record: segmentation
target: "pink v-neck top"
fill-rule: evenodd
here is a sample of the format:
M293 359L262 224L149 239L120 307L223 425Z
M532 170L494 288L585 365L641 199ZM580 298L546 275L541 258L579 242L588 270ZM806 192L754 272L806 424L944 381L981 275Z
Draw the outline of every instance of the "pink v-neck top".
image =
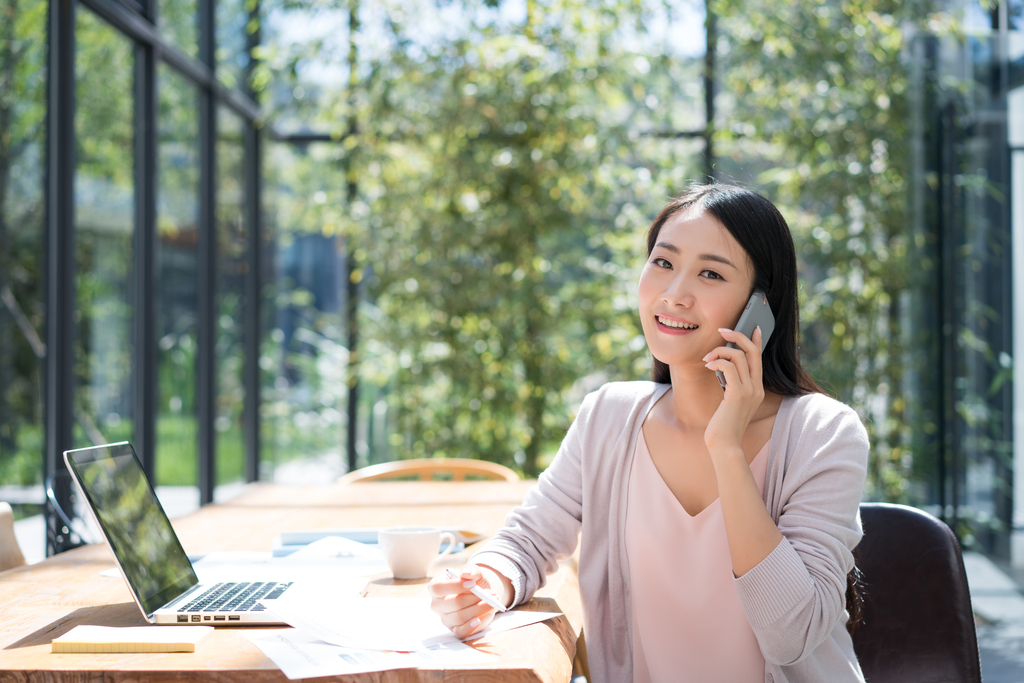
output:
M719 681L723 683L757 683L765 679L765 659L738 599L723 516L718 498L694 516L688 514L657 471L641 432L638 436L628 484L625 536L633 607L633 683L673 683ZM750 464L757 486L763 495L768 447L767 443Z

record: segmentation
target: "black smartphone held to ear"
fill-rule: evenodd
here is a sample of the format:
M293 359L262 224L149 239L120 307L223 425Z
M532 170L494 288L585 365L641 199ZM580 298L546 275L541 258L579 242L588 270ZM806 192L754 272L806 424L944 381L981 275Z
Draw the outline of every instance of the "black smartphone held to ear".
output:
M766 348L775 326L775 319L767 300L766 294L756 290L748 300L747 304L734 329L751 339L755 329L760 326L762 334L762 352ZM716 371L717 378L723 389L727 386L723 371ZM727 348L739 348L734 342L727 342Z

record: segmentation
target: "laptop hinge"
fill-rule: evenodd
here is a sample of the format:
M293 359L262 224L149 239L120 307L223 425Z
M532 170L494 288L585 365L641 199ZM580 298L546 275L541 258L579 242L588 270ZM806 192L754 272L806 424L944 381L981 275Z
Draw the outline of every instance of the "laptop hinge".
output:
M181 601L188 596L198 588L204 584L201 582L194 585L186 591L173 600L161 607L160 609L168 609L172 607L177 603Z

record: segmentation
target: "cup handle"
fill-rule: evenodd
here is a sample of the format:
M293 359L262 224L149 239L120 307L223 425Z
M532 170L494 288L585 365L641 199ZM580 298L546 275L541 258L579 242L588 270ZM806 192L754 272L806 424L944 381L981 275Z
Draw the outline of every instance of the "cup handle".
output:
M448 544L446 548L435 558L435 562L440 560L452 552L456 544L456 538L451 532L442 532L440 538L441 542L447 542Z

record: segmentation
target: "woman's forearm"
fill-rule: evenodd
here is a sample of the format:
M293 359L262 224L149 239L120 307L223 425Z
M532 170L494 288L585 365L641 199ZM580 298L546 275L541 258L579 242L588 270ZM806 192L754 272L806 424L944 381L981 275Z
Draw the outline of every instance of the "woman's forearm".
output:
M783 540L783 536L769 514L750 468L741 449L712 456L717 476L719 497L725 525L734 575L740 577L763 561Z

